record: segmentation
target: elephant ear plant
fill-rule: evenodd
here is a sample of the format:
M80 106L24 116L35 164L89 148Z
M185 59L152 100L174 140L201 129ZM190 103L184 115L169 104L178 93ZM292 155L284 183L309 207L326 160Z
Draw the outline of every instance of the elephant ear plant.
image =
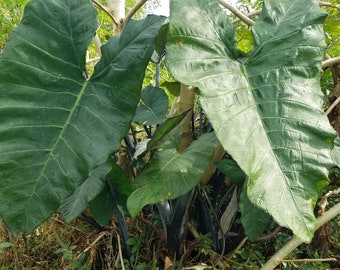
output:
M97 12L90 0L32 0L26 7L22 21L10 36L0 60L0 214L4 223L14 232L30 232L51 216L63 200L74 192L81 184L85 183L82 190L77 190L88 201L100 192L104 184L104 177L111 169L105 164L119 147L122 139L126 134L136 111L146 67L153 52L157 35L165 18L157 16L149 16L139 21L130 20L125 25L121 34L113 37L102 47L102 57L95 67L92 77L87 78L85 71L85 57L86 51L97 29ZM86 185L88 178L98 182Z
M117 207L134 217L147 205L157 203L165 231L176 235L171 249L178 250L183 234L183 229L192 195L190 191L198 184L211 164L215 149L220 143L234 161L232 167L224 160L218 162L218 167L226 174L239 175L241 220L246 234L252 240L258 238L272 218L281 226L289 227L297 237L306 242L310 241L316 227L314 208L322 189L327 186L329 169L334 166L331 154L335 134L322 109L322 95L319 84L322 60L326 47L322 25L326 15L320 11L317 0L265 0L261 14L252 30L255 45L250 52L244 53L238 49L235 37L235 28L216 0L171 0L169 25L164 24L164 17L150 15L141 20L128 20L119 35L112 37L101 49L102 56L90 77L87 76L85 56L88 47L97 29L97 15L91 0L31 0L26 7L22 21L11 34L0 59L0 215L3 222L14 232L30 232L51 216L58 208L67 222L76 217L88 206L98 223L106 224ZM166 66L174 78L183 85L194 86L199 90L199 103L215 132L200 135L183 151L178 150L177 132L189 113L167 117L168 101L158 82L155 87L148 87L141 93L145 70L156 48L158 68L165 51ZM121 141L128 133L132 120L140 124L153 125L150 140L140 154L150 153L147 163L138 173L133 182L111 158L121 146ZM166 241L171 241L171 235L166 235Z
M325 52L324 32L322 27L326 14L321 11L316 0L286 0L282 1L270 0L264 1L263 10L252 30L254 41L253 49L247 54L238 50L235 38L235 29L224 12L215 0L172 0L166 58L167 67L174 78L184 84L197 86L200 90L200 102L225 150L230 154L247 176L241 196L242 223L251 239L258 237L259 231L253 232L252 228L266 225L253 213L266 212L279 224L289 228L300 238L305 241L310 241L315 230L316 222L314 207L321 190L328 184L328 169L334 165L330 155L335 134L322 109L322 96L320 84L321 61ZM255 212L247 211L255 208Z

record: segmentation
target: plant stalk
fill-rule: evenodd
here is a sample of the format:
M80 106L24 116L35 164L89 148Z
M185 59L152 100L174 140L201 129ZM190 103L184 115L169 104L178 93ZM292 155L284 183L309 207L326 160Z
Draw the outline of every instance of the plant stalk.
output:
M194 105L194 91L195 87L191 86L187 86L182 84L181 86L180 95L180 101L178 105L179 107L179 112L181 113L188 110L193 109ZM191 127L192 117L188 117L185 121L182 126L182 133L179 146L178 152L182 152L191 144L192 138L192 132L194 132ZM189 113L192 115L192 112Z
M266 263L261 269L262 270L272 270L276 267L281 263L282 263L284 258L288 255L296 248L301 244L304 242L294 235L292 239L284 246L269 259ZM336 204L336 205L326 212L321 216L317 218L317 225L316 229L320 228L323 225L340 214L340 203Z

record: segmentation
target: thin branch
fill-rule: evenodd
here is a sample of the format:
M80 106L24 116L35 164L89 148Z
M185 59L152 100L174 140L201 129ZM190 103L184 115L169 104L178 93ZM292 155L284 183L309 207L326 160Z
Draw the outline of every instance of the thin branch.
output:
M292 239L276 253L271 257L261 269L262 270L272 270L280 264L284 258L288 255L296 248L301 244L304 243L298 237L294 235ZM319 228L326 223L337 216L340 215L340 202L333 207L322 215L317 218L317 229Z
M238 18L232 21L232 23L238 23L236 22L242 21L246 23L246 24L250 26L254 25L255 22L249 18L258 15L262 12L262 9L255 10L249 13L245 14L244 14L239 11L234 7L223 0L218 0L220 4L232 12ZM319 1L319 6L330 7L336 8L340 9L340 4L336 4L330 3L329 2Z
M138 10L145 4L147 0L139 0L132 8L129 12L124 19L122 23L124 25L127 20L133 17Z
M324 60L322 63L322 69L325 69L336 64L340 64L340 56L338 57L336 57Z
M281 262L298 262L296 263L301 262L305 263L316 262L327 262L331 261L335 262L338 260L335 258L323 258L319 259L291 259L281 260Z
M122 270L125 270L124 261L122 251L120 236L117 232L116 234L118 245L118 251L121 264L122 268Z
M319 1L319 4L320 6L331 7L340 9L340 4L335 4L327 2L321 1Z
M109 16L113 21L116 27L117 27L121 24L119 22L108 9L96 0L92 0L92 1L97 8L102 10L109 15Z
M218 0L218 1L221 5L229 10L237 17L242 21L247 24L247 25L252 26L256 23L255 22L231 5L223 0Z
M96 57L94 58L90 58L86 60L86 63L96 62L100 60L100 57Z
M331 105L327 110L325 113L327 116L329 114L340 101L340 95Z
M282 227L281 226L277 226L273 232L269 234L264 236L257 239L256 240L257 242L268 241L273 238L278 234Z
M257 9L259 10L255 10L251 12L246 14L245 17L246 15L249 19L250 18L254 16L259 15L262 11L262 9ZM232 23L236 23L240 21L240 19L238 18L234 20L233 19Z

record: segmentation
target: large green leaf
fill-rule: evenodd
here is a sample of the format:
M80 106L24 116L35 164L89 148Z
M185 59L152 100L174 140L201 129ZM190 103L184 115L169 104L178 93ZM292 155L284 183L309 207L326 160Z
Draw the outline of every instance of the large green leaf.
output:
M148 86L142 91L141 98L141 103L137 106L136 114L133 121L141 125L156 125L162 123L165 116L168 110L168 98L166 94L162 88L158 87Z
M178 153L176 148L159 149L154 155L151 161L138 176L133 183L135 190L129 197L127 201L127 205L129 212L132 216L136 216L145 205L159 203L165 200L176 198L186 193L196 185L209 165L214 152L214 148L218 145L218 141L214 133L203 135L195 141L182 153Z
M153 136L152 140L148 142L147 148L150 149L158 147L175 135L181 127L184 121L188 118L190 110L189 110L180 114L172 116L166 119L163 123L159 125L153 135Z
M331 152L331 156L336 166L340 168L340 137L337 136L334 141L334 147Z
M244 228L245 233L249 239L249 240L253 241L260 237L271 220L270 216L260 208L256 206L251 202L247 196L246 187L246 174L243 172L235 161L231 159L223 159L215 163L217 168L223 172L232 182L243 188L243 192L241 192L239 202L239 209L241 213L241 221Z
M128 197L132 192L132 186L130 181L126 174L122 170L116 163L114 163L110 172L106 180L104 187L98 195L89 202L89 206L92 214L95 219L100 225L104 226L112 219L112 215L116 206L120 208L121 211L127 213L126 202Z
M89 201L93 200L96 196L98 194L102 191L105 185L105 179L113 166L108 162L101 165L94 169L86 180L82 184L77 187L73 193L62 201L59 208L62 215L65 220L69 222L77 217L85 210L87 206Z
M269 215L262 209L253 204L248 198L246 189L247 187L245 184L242 191L240 195L239 203L239 207L241 214L241 222L244 228L244 233L246 234L250 241L254 241L260 237L268 226L272 220L271 216Z
M32 0L26 7L23 19L18 27L11 35L0 60L0 116L1 120L0 139L0 215L7 226L14 231L31 231L49 217L59 205L60 201L73 192L75 188L89 176L92 170L107 160L108 156L120 146L121 139L127 132L140 97L140 90L146 66L153 51L155 40L163 19L153 15L141 21L129 21L120 36L113 37L102 49L102 58L96 66L92 77L89 81L83 76L86 50L94 35L97 28L96 11L90 0Z
M328 169L332 164L330 153L334 133L321 108L322 100L319 83L320 65L325 49L324 34L321 26L326 15L320 11L317 0L286 0L282 1L270 0L264 2L262 13L253 29L254 47L248 58L237 53L233 27L225 14L214 0L172 0L166 62L169 69L175 79L185 84L198 86L201 91L200 101L212 124L219 139L225 148L247 175L247 195L252 203L268 212L281 225L291 228L296 235L307 242L311 239L315 227L314 206L321 189L327 184Z

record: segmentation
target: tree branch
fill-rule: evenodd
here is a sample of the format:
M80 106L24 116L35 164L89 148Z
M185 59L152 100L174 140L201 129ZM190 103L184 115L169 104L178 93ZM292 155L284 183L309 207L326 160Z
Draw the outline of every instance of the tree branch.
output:
M340 9L340 4L335 4L327 2L321 1L319 1L319 4L320 6L331 7Z
M285 257L301 244L304 242L294 235L292 239L283 247L271 257L261 269L262 270L272 270L280 264ZM340 215L340 203L336 204L336 205L326 212L321 216L317 218L317 229L319 228L326 223L337 216Z
M340 101L340 95L331 105L327 110L325 113L327 116L329 114Z
M260 14L262 11L262 9L257 9L259 10L255 10L251 12L246 14L245 16L249 18ZM240 21L240 19L238 18L234 20L233 19L232 23L236 23Z
M118 27L120 23L119 22L108 9L96 0L92 0L92 1L97 8L102 10L109 15L109 16L113 21L116 27Z
M139 0L132 8L129 12L124 19L122 24L124 25L127 20L133 17L138 10L139 9L144 5L147 0Z
M221 5L229 10L237 17L242 21L247 24L247 25L252 26L256 23L255 22L231 5L223 0L218 0L218 1Z
M325 69L336 64L340 64L340 56L338 57L336 57L324 60L322 63L322 69Z
M256 15L259 15L262 11L262 9L255 10L247 14L244 14L231 5L227 3L223 0L218 0L218 1L222 6L226 8L234 14L238 18L232 21L232 23L236 23L240 21L242 21L248 25L251 26L253 26L255 22L249 18ZM319 6L331 7L340 9L340 4L335 4L327 2L321 1L319 1Z

